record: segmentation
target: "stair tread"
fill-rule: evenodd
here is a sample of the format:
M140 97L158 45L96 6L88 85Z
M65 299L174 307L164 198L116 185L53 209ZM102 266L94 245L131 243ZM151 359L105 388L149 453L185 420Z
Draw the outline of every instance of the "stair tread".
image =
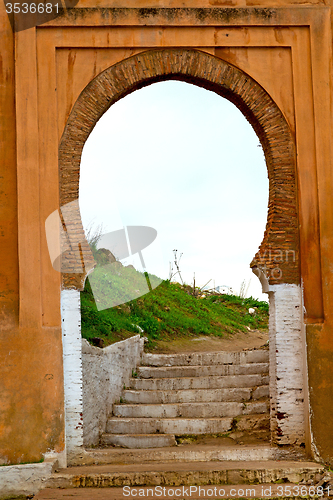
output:
M269 356L268 350L258 349L252 349L247 351L225 351L197 353L160 354L148 353L144 353L142 359L142 366L186 366L197 365L208 366L214 364L232 364L236 365L260 362L268 362Z
M295 470L309 469L323 471L325 467L319 463L311 461L277 460L254 461L230 461L212 462L200 461L196 462L166 463L142 464L114 464L102 465L80 466L69 467L61 470L56 474L72 475L89 473L94 474L101 474L127 472L169 471L190 470L243 470L288 469L297 469Z
M192 417L172 417L168 418L158 417L123 417L113 416L108 418L108 422L130 421L137 421L135 420L143 421L141 420L150 421L156 421L154 420L163 421L178 421L182 420L191 421L210 421L229 420L233 417L208 417L210 418L200 417L196 418L196 417L190 418ZM258 413L260 414L242 415L238 416L239 419L246 418L252 418L256 417L259 418L268 415L266 414Z
M234 376L245 375L250 374L255 375L257 374L268 373L269 369L269 363L251 363L239 365L232 364L226 363L228 364L213 364L209 366L203 365L177 366L160 366L156 367L150 366L139 366L137 369L138 376L141 378L161 378L165 377L176 378L188 376ZM163 377L159 376L163 373ZM189 372L192 375L188 375Z
M252 378L259 377L265 378L269 376L267 371L267 373L250 374L232 375L208 375L197 377L198 376L180 377L160 377L148 378L132 377L131 376L130 381L137 380L152 381L150 380L162 380L179 379L183 380L184 379L213 379L211 378L218 379L224 379L228 378L233 379L238 379L242 377Z
M174 434L170 433L128 433L124 434L120 433L114 433L106 432L102 434L104 435L115 436L129 436L133 437L142 436L155 436L153 437L160 436L174 436Z
M121 416L136 417L140 418L148 416L158 418L172 418L187 417L198 418L221 417L234 417L246 414L260 414L269 412L269 402L267 398L261 401L235 402L213 402L211 405L204 402L153 404L155 403L139 404L141 403L131 404L121 404L113 406L113 412L114 416Z
M225 444L193 444L187 445L181 444L176 447L172 446L165 446L163 449L159 448L133 448L132 452L135 454L140 455L145 451L150 452L148 453L155 452L166 453L170 452L174 453L180 451L180 452L195 451L220 450L220 449L229 450L249 450L270 451L275 450L280 451L279 447L272 446L268 441L262 444L244 444L240 445L234 444L235 445ZM85 453L93 455L119 455L119 453L128 453L128 450L123 450L120 448L104 448L85 449ZM112 433L104 433L107 434L112 435ZM144 434L150 436L153 434ZM174 434L170 434L172 437ZM162 434L166 436L167 434Z
M209 365L199 365L201 364L195 365L178 365L168 366L166 365L160 366L140 365L141 368L155 370L170 369L191 368L193 369L206 367L217 366L221 367L222 366L233 366L252 367L257 365L259 366L266 365L269 363L266 361L262 361L264 362L245 363L241 365L230 363L215 363L217 364L212 363Z
M238 388L255 387L268 384L269 379L269 375L265 374L257 374L255 375L217 375L198 377L180 377L174 378L170 377L152 378L130 378L129 385L126 389L138 389L144 390L152 387L156 390L172 390L195 389L206 389Z
M157 407L163 407L182 406L186 407L191 406L206 407L208 402L198 402L192 401L194 402L185 402L163 403L126 403L126 402L118 404L114 404L114 408L130 407L136 408L140 406ZM211 404L218 405L224 405L228 406L235 405L239 405L252 406L269 401L268 398L262 398L261 400L249 401L244 402L234 401L212 401Z
M252 387L243 387L231 388L221 387L223 388L211 389L200 388L196 389L180 389L176 390L168 389L162 390L164 389L125 389L124 392L144 393L148 392L149 393L173 393L182 392L193 391L198 392L203 391L201 392L212 391L228 391L228 389L239 390L239 391L243 390L243 391L252 389L250 388ZM268 386L270 385L266 384L261 386L262 387L270 387ZM139 379L142 380L144 379Z
M163 404L184 403L186 404L199 402L203 403L228 402L236 402L257 401L263 398L269 398L269 385L263 385L261 386L242 388L203 389L185 389L171 390L149 389L145 390L139 389L127 389L123 391L123 402L126 404Z
M91 487L104 488L127 486L146 486L151 487L158 486L166 487L204 485L231 485L249 485L249 488L257 488L253 483L261 484L270 483L274 487L274 483L278 482L298 484L301 480L318 482L325 470L323 465L311 461L280 460L212 461L203 460L198 462L186 461L172 463L168 462L128 464L97 465L69 467L54 473L44 486L50 488L75 488L88 487L91 492ZM261 497L263 492L259 489L256 498ZM228 486L222 486L227 490Z

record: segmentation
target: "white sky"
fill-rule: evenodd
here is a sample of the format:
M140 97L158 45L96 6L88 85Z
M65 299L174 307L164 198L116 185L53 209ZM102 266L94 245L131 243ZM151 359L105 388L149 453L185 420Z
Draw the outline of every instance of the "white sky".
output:
M143 251L147 270L164 279L169 275L169 262L173 260L173 248L184 254L179 262L183 280L192 285L194 272L197 286L202 286L211 278L211 285L229 285L238 294L242 280L251 281L247 294L267 301L267 294L262 294L258 278L251 272L249 265L263 238L267 215L268 193L267 169L259 141L251 126L233 104L210 91L183 82L169 81L154 84L134 92L114 104L100 119L85 144L81 161L80 194L79 201L84 226L103 224L104 232L112 231L128 225L151 226L157 230L158 236L154 243Z

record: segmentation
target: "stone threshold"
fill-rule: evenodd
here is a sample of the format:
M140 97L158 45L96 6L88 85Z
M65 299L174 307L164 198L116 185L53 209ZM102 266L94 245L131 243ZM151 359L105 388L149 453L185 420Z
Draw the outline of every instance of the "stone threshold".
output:
M134 486L183 486L217 484L222 485L245 484L260 484L282 482L298 483L304 481L318 482L324 471L324 467L320 464L308 461L266 460L258 461L220 461L210 462L202 461L194 462L139 464L114 464L70 467L53 474L51 478L46 482L45 487L52 488L96 488Z

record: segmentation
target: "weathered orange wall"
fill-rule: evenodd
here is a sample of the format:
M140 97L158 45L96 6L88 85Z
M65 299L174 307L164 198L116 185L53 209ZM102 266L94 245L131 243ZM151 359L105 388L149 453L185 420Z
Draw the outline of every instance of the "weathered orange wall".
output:
M1 370L0 399L0 463L39 462L43 457L43 453L53 450L60 453L64 448L64 419L61 333L60 322L53 328L42 328L41 313L27 320L19 314L19 300L22 295L21 291L25 288L24 298L27 302L25 308L31 307L29 296L34 300L39 290L38 284L34 283L30 263L34 262L39 266L39 255L32 251L30 242L33 237L33 229L30 218L25 229L27 238L21 243L27 256L26 267L26 281L22 280L23 268L19 265L17 177L16 138L16 125L25 131L25 123L16 123L15 112L15 91L14 38L3 2L0 6L0 146L1 155L0 224L1 256L0 261L0 361ZM36 219L30 207L26 205L25 210ZM29 185L25 185L22 190L29 190ZM40 299L36 303L40 307Z
M0 136L1 166L0 177L1 181L0 196L0 208L1 212L0 229L1 252L0 291L0 309L1 327L4 331L12 328L17 324L18 310L18 296L19 292L18 277L17 244L17 202L16 161L16 134L15 111L15 82L14 75L15 71L14 54L14 37L3 5L0 10L0 38L1 42L0 77L1 92L0 97L1 122L0 127Z
M100 0L96 10L93 0L81 0L69 14L43 25L16 34L15 53L11 28L1 3L1 135L3 188L0 197L3 248L0 261L0 294L1 316L0 353L2 366L0 404L4 410L0 417L0 455L3 462L36 461L47 449L63 450L64 425L60 310L60 275L52 269L47 251L44 228L45 218L59 206L58 147L68 116L78 96L92 78L111 65L143 50L165 47L192 47L220 57L246 72L267 91L283 112L294 136L297 149L297 172L299 199L301 268L306 312L310 398L314 441L323 459L333 464L333 313L332 309L333 279L332 269L333 251L333 184L331 140L332 132L332 60L331 5L320 1L256 0L126 0ZM252 5L265 10L251 9ZM14 66L16 82L14 89Z

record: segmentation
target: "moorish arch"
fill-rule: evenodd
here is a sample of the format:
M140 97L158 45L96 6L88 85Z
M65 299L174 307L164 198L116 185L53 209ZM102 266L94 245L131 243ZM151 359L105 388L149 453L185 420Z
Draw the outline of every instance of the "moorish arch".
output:
M93 79L82 92L76 102L68 119L59 147L60 195L60 207L78 199L79 193L79 175L82 150L87 139L98 120L115 102L132 92L150 84L165 80L178 80L194 84L217 93L235 104L252 125L263 147L269 176L269 200L266 230L259 250L250 266L266 267L269 284L291 283L299 285L300 277L298 257L298 227L295 158L294 142L288 125L281 111L265 90L247 74L228 63L218 58L197 50L167 50L151 50L129 58L107 69ZM276 264L273 258L281 256L281 252L294 252L295 258L279 262L280 274L274 271ZM78 273L71 276L67 272L63 278L64 287L79 286Z
M86 140L101 116L117 101L132 92L153 83L166 80L180 80L215 92L235 104L252 125L263 147L268 171L269 183L269 198L266 228L261 245L251 264L252 269L262 282L263 290L270 295L270 383L272 440L280 444L303 444L307 439L306 391L307 387L303 363L304 355L302 296L300 284L298 214L295 144L289 126L282 112L267 92L247 74L223 60L202 51L189 49L161 49L145 51L113 65L95 77L80 94L69 116L59 146L60 203L67 250L62 259L63 314L66 319L66 293L77 293L82 289L87 272L93 267L94 262L84 235L78 204L81 154ZM76 444L80 445L80 436L76 433ZM79 414L83 409L77 408Z

